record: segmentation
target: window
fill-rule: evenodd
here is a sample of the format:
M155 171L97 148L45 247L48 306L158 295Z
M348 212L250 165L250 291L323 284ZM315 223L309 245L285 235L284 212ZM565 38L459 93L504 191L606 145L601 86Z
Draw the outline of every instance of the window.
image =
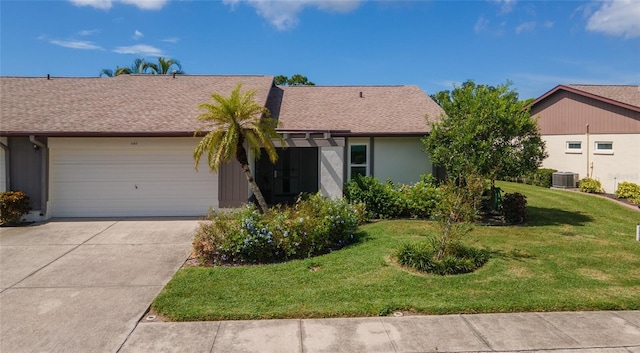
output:
M368 153L368 145L364 144L351 144L349 152L349 178L352 179L359 175L365 176L369 174Z
M610 141L596 141L595 144L595 149L594 153L597 154L613 154L613 143Z
M566 148L565 153L582 153L581 141L568 141L566 144Z

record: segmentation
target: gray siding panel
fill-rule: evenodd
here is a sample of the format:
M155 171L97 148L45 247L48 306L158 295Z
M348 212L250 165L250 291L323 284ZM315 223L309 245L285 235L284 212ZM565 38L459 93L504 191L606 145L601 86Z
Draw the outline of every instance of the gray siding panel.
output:
M248 182L239 162L234 160L229 163L223 163L218 170L219 176L218 192L219 198L219 208L230 208L239 207L248 201Z
M46 158L46 149L40 148L35 150L28 137L12 137L8 140L11 155L10 160L10 190L15 191L19 190L24 192L29 196L32 209L37 210L41 210L42 194L42 188L43 158Z

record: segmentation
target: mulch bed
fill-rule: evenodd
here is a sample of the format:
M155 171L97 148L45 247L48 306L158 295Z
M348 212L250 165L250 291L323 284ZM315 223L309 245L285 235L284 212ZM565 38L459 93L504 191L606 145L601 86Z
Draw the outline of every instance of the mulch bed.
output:
M602 193L604 194L599 194L600 196L608 198L627 205L640 208L640 205L636 205L632 203L628 200L623 198L619 198L614 194Z

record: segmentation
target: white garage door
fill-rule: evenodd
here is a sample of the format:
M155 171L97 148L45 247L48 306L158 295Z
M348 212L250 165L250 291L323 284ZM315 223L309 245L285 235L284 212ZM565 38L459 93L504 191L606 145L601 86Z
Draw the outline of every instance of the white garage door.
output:
M50 194L52 217L124 217L147 216L191 216L206 215L210 207L218 207L218 174L210 173L207 164L202 162L197 173L195 170L192 155L197 140L192 138L49 138L50 156Z

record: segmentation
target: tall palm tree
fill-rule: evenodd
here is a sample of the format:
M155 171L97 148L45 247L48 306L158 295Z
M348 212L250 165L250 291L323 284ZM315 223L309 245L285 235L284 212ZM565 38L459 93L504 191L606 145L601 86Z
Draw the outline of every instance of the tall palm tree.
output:
M145 66L146 62L141 58L137 58L130 67L117 67L115 71L108 69L102 69L100 73L100 78L104 75L110 77L118 76L124 74L141 74L145 70Z
M165 75L170 74L174 71L179 74L183 73L181 64L178 60L159 57L157 63L145 62L143 65L143 70L145 73L148 69L150 74L156 74ZM177 70L170 70L173 65L177 66Z
M197 117L200 122L207 123L206 127L201 128L196 132L196 136L205 128L210 131L198 142L193 154L196 170L202 155L206 154L211 172L217 171L222 162L227 162L234 158L239 162L258 203L260 213L267 213L269 208L254 178L250 168L246 150L244 146L245 141L257 160L260 156L262 146L273 164L278 156L272 139L277 139L284 145L284 139L276 132L277 120L270 117L268 109L258 104L254 99L257 90L250 90L240 94L242 85L238 84L228 98L216 93L211 96L213 102L200 104L197 108L206 110Z

